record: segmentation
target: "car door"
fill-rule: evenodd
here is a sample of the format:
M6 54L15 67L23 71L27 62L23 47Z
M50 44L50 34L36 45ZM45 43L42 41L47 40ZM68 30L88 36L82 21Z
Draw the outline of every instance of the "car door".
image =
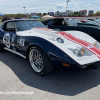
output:
M15 22L6 22L4 26L4 30L3 28L4 32L3 37L3 43L5 46L5 48L15 51L19 53L23 54L24 43L25 41L22 37L17 35L16 32L17 31L16 28Z
M9 21L5 23L3 30L4 30L3 39L3 44L4 44L6 48L10 49L15 50L15 40L16 42L15 38L16 40L16 35L15 22L12 21L12 22Z

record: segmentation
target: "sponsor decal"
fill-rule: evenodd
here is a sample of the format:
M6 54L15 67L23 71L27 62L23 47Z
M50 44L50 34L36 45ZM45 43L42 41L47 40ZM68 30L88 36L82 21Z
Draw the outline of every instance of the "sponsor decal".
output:
M3 38L3 42L5 45L6 46L9 48L10 48L10 34L8 33L6 34L5 34Z
M25 41L26 40L21 38L17 40L17 42L20 46L24 46L25 42Z
M87 47L89 48L94 47L91 45L89 46Z
M13 34L13 38L12 36L11 42L15 42L14 41L16 35Z

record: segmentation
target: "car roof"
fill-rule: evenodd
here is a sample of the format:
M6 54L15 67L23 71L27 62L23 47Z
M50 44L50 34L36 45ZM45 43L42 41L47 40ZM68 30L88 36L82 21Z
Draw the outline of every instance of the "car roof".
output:
M72 19L76 19L78 18L70 17L56 17L54 18L50 18L45 20L45 21L53 19L65 19L63 18Z
M16 21L39 21L36 19L11 19L13 20L8 20L4 22Z

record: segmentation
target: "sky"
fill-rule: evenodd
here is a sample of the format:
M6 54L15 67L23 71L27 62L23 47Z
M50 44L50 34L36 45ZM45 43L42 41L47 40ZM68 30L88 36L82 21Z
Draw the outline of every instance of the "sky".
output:
M22 7L26 7L25 9L25 13L35 13L33 12L40 13L54 12L58 11L57 10L61 12L65 12L66 11L66 7L67 3L65 2L68 0L0 0L0 13L5 14L13 14L24 13L24 8ZM78 11L86 9L87 11L92 10L94 10L94 12L99 11L100 11L100 0L70 0L70 2L68 2L68 7L67 9L69 10ZM58 10L57 8L58 6Z

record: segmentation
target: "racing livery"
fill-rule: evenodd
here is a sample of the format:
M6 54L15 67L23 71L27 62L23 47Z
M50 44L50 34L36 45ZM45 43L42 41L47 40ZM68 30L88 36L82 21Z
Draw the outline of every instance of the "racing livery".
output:
M51 72L54 66L61 67L65 67L69 70L74 70L78 71L84 69L89 69L87 68L95 69L99 68L100 62L100 43L96 40L90 36L82 32L78 31L59 31L46 28L42 23L37 20L23 19L13 19L15 20L10 20L3 23L0 30L0 52L4 51L4 49L14 53L23 57L24 58L29 60L30 64L34 71L36 73L39 75L43 75L48 73Z

